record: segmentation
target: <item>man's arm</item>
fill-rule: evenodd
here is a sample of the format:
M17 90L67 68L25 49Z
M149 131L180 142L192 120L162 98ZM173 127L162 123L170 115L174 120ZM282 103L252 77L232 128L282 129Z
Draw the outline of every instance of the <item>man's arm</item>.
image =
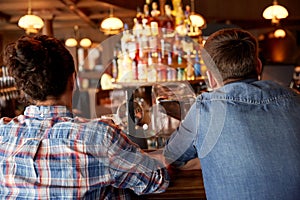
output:
M135 144L130 141L123 132L119 131L115 129L108 129L112 132L108 136L108 141L106 142L111 144L108 147L109 166L110 174L113 178L114 181L113 186L119 188L128 188L133 190L137 194L157 193L165 191L169 184L169 177L168 172L163 163L162 163L157 160L150 157L144 152Z
M189 111L187 115L176 131L173 132L164 149L164 156L167 163L177 168L190 169L193 165L193 168L197 168L197 166L201 167L199 161L197 158L198 157L197 152L194 146L194 142L196 139L197 127L198 121L197 123L196 117L197 113L196 104L193 104ZM194 159L194 161L189 161Z

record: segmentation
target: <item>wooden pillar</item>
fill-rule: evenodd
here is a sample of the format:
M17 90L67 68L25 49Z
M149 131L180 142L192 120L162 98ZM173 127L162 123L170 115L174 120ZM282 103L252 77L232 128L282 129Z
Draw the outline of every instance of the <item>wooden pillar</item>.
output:
M53 36L53 20L51 19L45 19L44 22L44 26L42 30L42 34L50 36Z

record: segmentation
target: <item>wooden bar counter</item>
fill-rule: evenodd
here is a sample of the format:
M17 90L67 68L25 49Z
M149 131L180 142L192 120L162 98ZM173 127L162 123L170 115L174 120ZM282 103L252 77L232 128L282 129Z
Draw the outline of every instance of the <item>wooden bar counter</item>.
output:
M173 200L179 200L179 199L183 200L190 199L188 200L194 199L201 200L205 200L206 198L203 182L202 174L201 170L171 170L170 175L171 179L170 184L168 188L164 193L156 194L143 195L139 196L132 194L132 199L137 200L150 200L154 199L161 200L166 199Z

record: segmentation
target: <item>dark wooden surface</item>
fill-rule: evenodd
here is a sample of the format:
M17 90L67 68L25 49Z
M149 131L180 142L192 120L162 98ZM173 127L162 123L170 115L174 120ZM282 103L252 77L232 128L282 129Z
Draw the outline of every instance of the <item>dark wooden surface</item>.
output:
M189 170L183 171L175 170L171 170L170 175L171 176L171 180L170 184L168 188L164 193L156 194L143 195L139 196L133 194L131 199L138 200L152 200L157 199L161 200L165 199L174 200L179 200L179 199L183 200L190 199L188 200L194 199L201 200L205 200L206 198L203 182L202 174L201 170Z

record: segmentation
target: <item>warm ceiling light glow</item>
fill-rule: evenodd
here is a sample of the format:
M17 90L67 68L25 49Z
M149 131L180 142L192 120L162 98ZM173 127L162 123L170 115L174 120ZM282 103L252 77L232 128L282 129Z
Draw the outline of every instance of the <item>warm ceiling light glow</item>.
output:
M278 4L277 0L274 0L272 5L266 8L263 12L263 17L266 19L272 19L272 23L278 23L280 19L286 18L288 16L288 12L286 8Z
M192 26L201 27L203 27L205 25L205 21L203 17L201 15L197 14L192 14L189 16Z
M80 26L76 25L74 27L74 35L75 37L68 38L65 42L65 45L68 47L77 47L78 45L78 40L79 42L79 47L80 46L84 48L88 48L92 45L92 41L88 38L82 38L80 41L79 40L79 27Z
M284 38L286 36L286 32L282 29L277 29L274 33L274 37L277 38Z
M31 0L29 0L28 3L28 14L21 17L18 22L18 26L26 30L26 33L37 33L44 25L44 23L42 19L38 16L31 14Z
M203 17L200 15L196 13L195 12L195 4L194 0L191 0L191 13L189 17L190 21L191 21L191 25L194 27L200 28L204 27L206 23L204 17ZM200 33L199 29L197 32L196 30L196 34L200 34Z
M100 26L100 30L106 34L109 35L117 34L121 31L122 31L124 25L122 21L118 18L113 16L112 12L113 12L111 7L110 14L110 16L102 21Z
M79 44L80 44L81 47L87 48L91 46L92 44L91 40L88 38L85 38L81 39Z
M76 39L74 38L69 38L65 41L65 45L68 47L74 47L78 45L76 44L78 44Z

